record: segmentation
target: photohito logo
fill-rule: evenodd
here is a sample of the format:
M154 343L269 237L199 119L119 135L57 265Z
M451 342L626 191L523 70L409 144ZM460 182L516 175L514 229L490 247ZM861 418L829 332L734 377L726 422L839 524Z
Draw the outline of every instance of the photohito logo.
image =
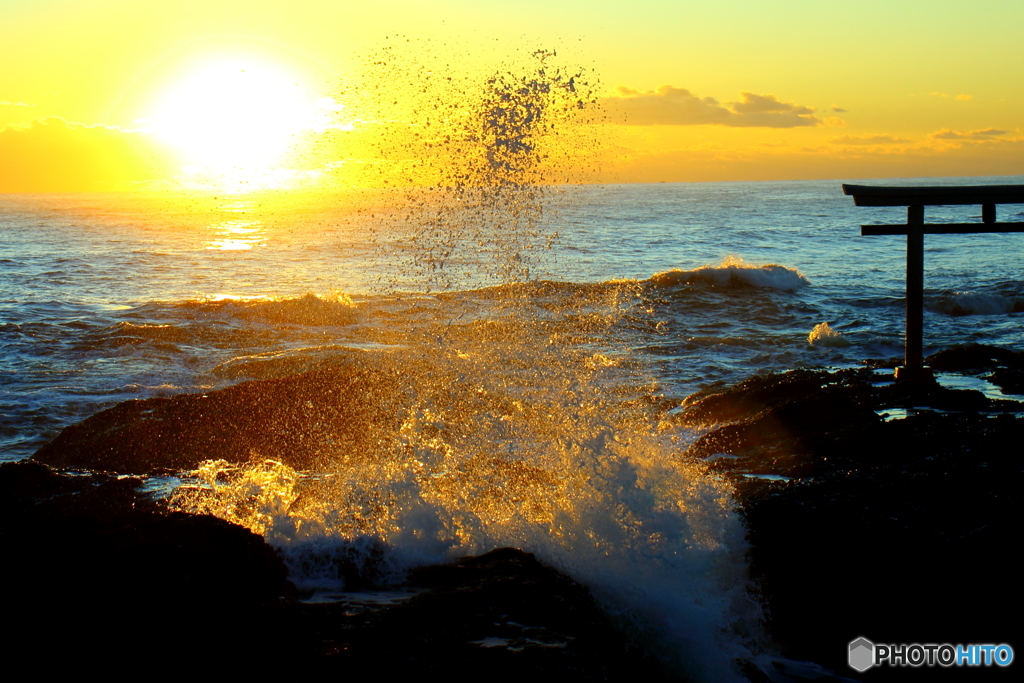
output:
M862 636L848 643L848 662L850 667L860 673L874 666L954 666L1007 666L1012 663L1014 656L1013 648L1006 644L986 644L954 645L946 643L942 644L875 644Z

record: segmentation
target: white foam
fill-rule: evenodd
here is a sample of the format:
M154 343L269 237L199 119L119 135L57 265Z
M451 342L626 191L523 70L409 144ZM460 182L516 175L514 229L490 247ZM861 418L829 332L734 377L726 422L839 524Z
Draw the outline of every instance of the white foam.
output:
M832 329L826 321L815 326L808 337L808 343L812 345L837 348L846 347L850 345L850 341L838 331Z

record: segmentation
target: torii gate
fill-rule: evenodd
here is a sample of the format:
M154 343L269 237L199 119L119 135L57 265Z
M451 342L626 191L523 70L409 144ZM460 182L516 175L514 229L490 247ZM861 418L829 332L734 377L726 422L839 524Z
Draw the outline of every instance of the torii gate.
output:
M923 366L922 351L923 323L923 234L993 233L1024 232L1024 222L1000 223L996 221L996 204L1024 204L1024 185L980 186L939 186L925 187L903 186L866 186L842 184L845 195L852 195L856 206L908 206L907 224L862 225L861 236L892 235L907 235L906 286L906 326L904 366L896 370L896 380L918 381L931 379L931 369ZM977 205L982 206L982 223L960 223L926 224L924 220L924 207L942 205Z

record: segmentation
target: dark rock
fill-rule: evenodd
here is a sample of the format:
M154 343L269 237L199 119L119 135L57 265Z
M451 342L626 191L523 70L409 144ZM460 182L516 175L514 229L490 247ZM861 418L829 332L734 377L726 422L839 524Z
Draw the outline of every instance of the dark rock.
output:
M1024 369L1024 352L1015 351L1010 349L979 344L965 344L941 351L926 358L926 364L937 370L961 372L968 371L980 372L998 367L1005 367L1019 370Z
M827 384L832 379L826 374L801 373L802 377L796 382L779 382L783 390L775 401L763 385L757 386L757 400L744 402L752 413L744 415L734 408L739 404L730 401L727 413L736 421L713 430L699 438L688 451L691 456L706 457L721 453L738 456L747 472L793 476L814 476L818 460L811 454L833 448L836 442L843 443L851 438L875 433L881 419L872 408L860 399L867 386L847 380L837 385ZM798 384L813 400L800 400L791 392ZM707 404L701 404L701 420L707 419ZM735 468L737 464L720 463L715 466Z
M998 368L988 378L989 381L999 387L1004 394L1009 394L1024 395L1024 369Z
M195 469L202 460L219 458L235 464L272 458L295 468L310 469L326 457L365 457L381 432L394 433L398 402L397 370L369 369L352 366L311 372L280 379L255 380L213 392L123 402L64 429L56 439L39 450L32 459L57 467L139 474Z
M378 609L353 610L347 603L305 603L295 600L281 561L260 537L220 519L167 511L138 493L139 478L59 473L32 461L0 465L0 537L5 635L0 641L0 654L8 666L24 664L47 670L127 669L138 667L182 666L207 672L309 673L372 677L451 676L454 671L474 671L494 681L551 680L611 681L638 676L648 680L678 680L657 659L618 630L584 587L523 551L506 548L446 565L415 569L408 582L420 592L408 601ZM368 575L357 589L379 588Z
M156 593L171 601L199 604L213 600L223 604L258 603L274 599L290 590L284 565L260 537L243 528L214 517L171 512L144 498L138 491L139 479L114 477L102 474L72 475L53 472L47 466L30 462L0 464L0 512L8 522L0 530L3 548L19 561L2 565L3 578L31 592L43 594L58 586L65 592L83 594Z
M537 561L533 555L511 548L502 548L478 557L465 558L452 565L421 568L410 575L409 584L428 589L413 598L385 610L353 616L342 606L304 605L305 621L292 627L315 630L315 637L303 638L306 642L319 644L319 656L342 672L374 674L385 661L391 675L433 675L448 678L456 661L461 670L481 672L490 681L555 680L615 681L638 676L651 680L675 680L673 676L622 635L599 608L584 587L559 572Z
M728 422L709 431L691 447L691 454L705 457L719 451L740 457L713 461L716 468L736 476L739 499L748 526L752 567L768 608L770 633L785 656L819 663L857 678L846 665L845 644L860 636L884 643L1019 643L1021 598L1013 537L1019 536L1017 507L1022 483L1024 428L1020 403L990 400L979 392L872 382L870 376L853 372L800 371L753 379L690 403L681 419L704 424L720 416ZM960 356L949 354L939 361L984 371L993 360L1007 363L1018 357L975 348ZM934 670L870 670L873 679L935 678L945 672ZM907 418L882 422L874 413L899 407L911 409ZM794 477L791 481L749 480L746 472Z
M820 370L795 370L790 372L755 376L732 387L718 388L693 395L684 402L685 410L683 420L685 424L696 425L707 423L719 423L749 417L769 408L775 408L795 400L805 404L808 394L827 392L830 396L839 398L845 402L856 401L858 396L870 392L870 382L873 377L869 370L830 372Z
M40 656L54 648L70 658L113 649L150 654L200 646L208 640L220 640L240 647L246 639L223 632L223 621L245 620L291 591L283 563L258 535L217 518L165 511L138 494L139 479L94 474L86 476L56 473L38 462L0 464L0 512L5 520L0 535L5 561L0 564L0 585L5 586L4 619L10 634L1 644L6 658Z

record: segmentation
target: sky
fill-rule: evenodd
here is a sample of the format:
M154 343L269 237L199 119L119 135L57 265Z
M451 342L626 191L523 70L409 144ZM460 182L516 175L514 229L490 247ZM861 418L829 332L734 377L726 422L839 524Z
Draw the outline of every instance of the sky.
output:
M587 76L590 118L572 123L573 133L547 145L571 172L549 176L575 182L651 182L1006 175L1024 174L1024 51L1019 47L1024 3L1014 1L867 0L857 3L812 1L568 0L477 0L356 2L307 0L0 0L0 193L160 188L185 183L237 183L278 187L307 183L372 184L382 182L384 167L413 168L434 146L411 142L429 98L447 98L440 110L462 107L491 72L535 67L529 56L538 50L558 53L544 66ZM438 176L426 174L408 182L435 182Z

